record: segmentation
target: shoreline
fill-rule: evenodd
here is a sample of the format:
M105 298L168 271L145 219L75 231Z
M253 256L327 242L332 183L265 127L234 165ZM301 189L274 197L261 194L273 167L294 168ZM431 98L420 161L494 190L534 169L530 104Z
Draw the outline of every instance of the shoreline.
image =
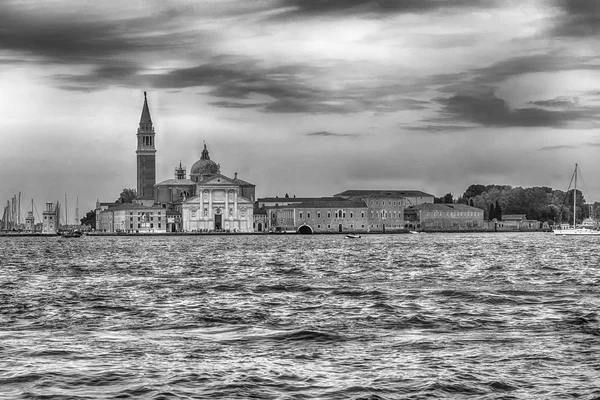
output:
M181 236L274 236L295 235L302 236L325 235L400 235L406 235L412 233L408 231L380 232L349 232L317 232L305 235L294 232L279 233L273 232L162 232L140 233L128 233L102 232L86 233L82 236L97 237L142 237L153 236L151 237L164 236L172 237ZM531 230L504 230L500 231L486 230L449 230L447 231L421 231L417 234L422 234L459 233L547 233L553 231ZM58 237L63 236L55 234L31 233L14 233L0 232L0 237L41 237L45 238Z

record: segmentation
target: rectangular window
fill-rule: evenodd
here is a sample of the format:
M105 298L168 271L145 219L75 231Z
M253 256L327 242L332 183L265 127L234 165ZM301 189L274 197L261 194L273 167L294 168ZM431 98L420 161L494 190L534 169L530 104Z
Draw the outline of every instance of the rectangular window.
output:
M331 218L331 214L329 211L327 214L327 218Z
M153 222L152 224L151 222L150 227L153 228L154 226Z
M353 218L353 212L350 212L350 218Z
M130 229L133 229L133 225L132 222L130 225Z
M344 211L343 213L343 218L347 217L346 216L346 214Z
M158 228L161 228L161 223L158 223Z
M301 212L299 212L299 218L302 218L303 217L303 213Z
M329 230L331 227L331 225L328 224L327 227Z
M310 212L307 212L307 218L310 218Z
M364 228L364 224L360 226L362 227L360 228Z
M365 216L364 210L362 213L361 211L361 218L364 218Z
M350 228L353 228L353 224L352 225L351 223Z
M321 218L321 213L319 212L317 212L317 218Z
M320 229L321 227L321 225L317 225L317 228Z

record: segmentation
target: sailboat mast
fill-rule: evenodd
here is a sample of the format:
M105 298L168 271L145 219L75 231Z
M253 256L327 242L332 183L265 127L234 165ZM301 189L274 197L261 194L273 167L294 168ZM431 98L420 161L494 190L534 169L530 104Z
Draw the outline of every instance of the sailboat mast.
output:
M576 162L575 166L574 181L574 191L573 198L574 196L573 211L573 227L576 227L576 202L577 182L577 173L578 165Z

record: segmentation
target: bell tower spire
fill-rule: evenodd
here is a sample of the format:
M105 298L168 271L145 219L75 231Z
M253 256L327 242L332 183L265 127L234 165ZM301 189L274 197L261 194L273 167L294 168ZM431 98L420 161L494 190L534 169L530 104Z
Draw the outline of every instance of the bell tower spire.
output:
M155 140L155 133L149 110L146 91L144 94L144 103L137 133L137 200L145 200L149 204L154 198L154 185L156 182L155 153L156 155Z

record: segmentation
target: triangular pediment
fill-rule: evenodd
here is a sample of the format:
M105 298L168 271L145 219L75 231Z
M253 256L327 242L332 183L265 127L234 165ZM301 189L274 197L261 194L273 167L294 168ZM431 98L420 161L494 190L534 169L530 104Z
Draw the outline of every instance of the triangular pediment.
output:
M239 184L232 179L221 174L216 174L200 182L196 182L198 186L203 186L207 185L214 186L239 186Z

